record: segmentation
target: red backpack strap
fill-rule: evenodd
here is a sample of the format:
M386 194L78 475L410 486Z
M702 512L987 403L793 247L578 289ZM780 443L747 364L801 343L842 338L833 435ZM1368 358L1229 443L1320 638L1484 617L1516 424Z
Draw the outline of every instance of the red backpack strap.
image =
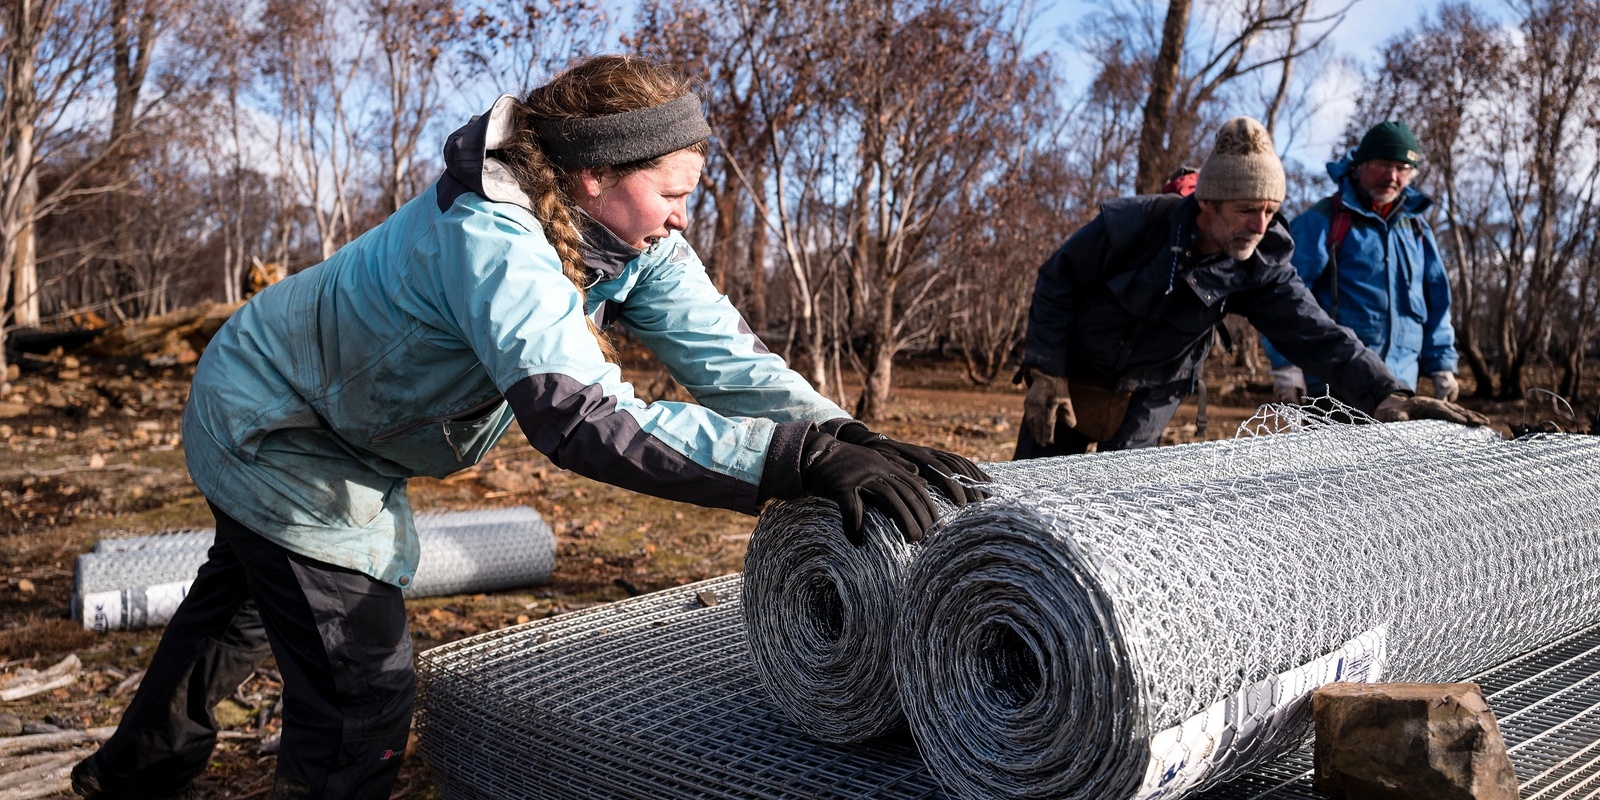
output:
M1327 242L1328 259L1324 272L1324 277L1328 282L1331 301L1330 316L1336 319L1339 299L1337 254L1340 246L1350 231L1352 224L1352 214L1342 201L1342 193L1336 193L1329 198L1331 209L1330 227L1328 231Z

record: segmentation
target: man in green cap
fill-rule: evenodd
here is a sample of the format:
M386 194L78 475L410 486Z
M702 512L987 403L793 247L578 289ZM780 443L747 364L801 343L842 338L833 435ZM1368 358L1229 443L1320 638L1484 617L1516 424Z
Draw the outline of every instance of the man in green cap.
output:
M1390 371L1414 390L1422 373L1431 376L1435 397L1449 401L1458 399L1457 358L1450 312L1450 288L1433 232L1422 216L1433 200L1411 186L1420 158L1420 144L1404 122L1387 120L1370 129L1353 152L1327 166L1338 190L1296 217L1289 227L1295 242L1293 262L1298 274L1327 313L1383 358ZM1320 395L1326 390L1325 376L1306 377L1297 365L1267 344L1278 401L1299 403L1307 394Z

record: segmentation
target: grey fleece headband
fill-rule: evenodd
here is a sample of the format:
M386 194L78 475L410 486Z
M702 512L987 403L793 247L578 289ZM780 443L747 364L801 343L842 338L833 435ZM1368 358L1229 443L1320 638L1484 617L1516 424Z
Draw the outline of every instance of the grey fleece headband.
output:
M611 115L534 121L534 127L540 143L548 157L559 167L568 171L636 162L669 154L709 138L711 131L701 111L700 99L693 93L689 93L661 105Z

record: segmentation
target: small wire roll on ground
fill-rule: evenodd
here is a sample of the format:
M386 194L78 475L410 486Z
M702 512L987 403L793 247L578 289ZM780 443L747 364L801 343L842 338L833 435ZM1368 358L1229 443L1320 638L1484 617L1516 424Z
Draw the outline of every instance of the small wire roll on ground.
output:
M962 508L939 526L907 573L893 652L904 712L930 769L950 792L966 798L1176 798L1231 777L1297 745L1305 733L1305 692L1335 679L1456 680L1600 620L1600 439L1577 436L1513 442L1462 439L1447 447L1391 447L1379 458L1355 465L1311 457L1308 469L1135 489L1039 491ZM1382 425L1335 430L1319 447L1370 451L1360 440L1391 435Z

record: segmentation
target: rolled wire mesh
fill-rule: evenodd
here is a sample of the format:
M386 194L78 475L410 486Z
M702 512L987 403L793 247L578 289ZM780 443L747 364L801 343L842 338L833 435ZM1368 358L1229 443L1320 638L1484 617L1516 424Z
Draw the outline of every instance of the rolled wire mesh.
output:
M1088 489L1070 482L964 508L940 524L907 574L893 650L902 706L929 766L951 793L966 797L1039 798L1173 797L1213 784L1294 747L1306 733L1305 691L1329 679L1455 680L1600 620L1600 437L1559 436L1509 442L1458 437L1421 446L1396 440L1393 426L1359 425L1320 429L1318 438L1282 437L1315 447L1292 462L1304 468L1151 487ZM1355 463L1339 464L1338 451L1372 453Z
M417 574L404 591L408 598L495 591L547 582L555 564L554 534L535 509L522 506L503 509L422 514L415 518L421 552ZM144 536L101 539L91 552L79 556L75 565L73 609L86 628L98 631L132 629L165 624L187 591L215 538L214 530L203 529Z
M419 657L418 731L420 749L442 798L540 797L549 800L585 800L596 797L650 800L666 797L823 800L946 797L905 737L846 748L819 743L779 713L755 676L739 615L741 577L736 574L479 636L429 650Z
M856 548L845 539L837 510L827 501L805 499L771 505L758 521L745 556L744 616L755 665L782 710L814 736L835 743L859 742L905 726L894 672L891 643L904 576L921 547L906 543L893 525L875 511L867 513L867 545ZM1499 438L1494 432L1434 421L1403 422L1382 426L1382 435L1352 436L1314 407L1278 406L1252 421L1241 438L1177 446L984 465L1002 493L1044 490L1090 490L1260 474L1286 470L1357 465L1378 457L1391 448L1418 449L1447 448Z

